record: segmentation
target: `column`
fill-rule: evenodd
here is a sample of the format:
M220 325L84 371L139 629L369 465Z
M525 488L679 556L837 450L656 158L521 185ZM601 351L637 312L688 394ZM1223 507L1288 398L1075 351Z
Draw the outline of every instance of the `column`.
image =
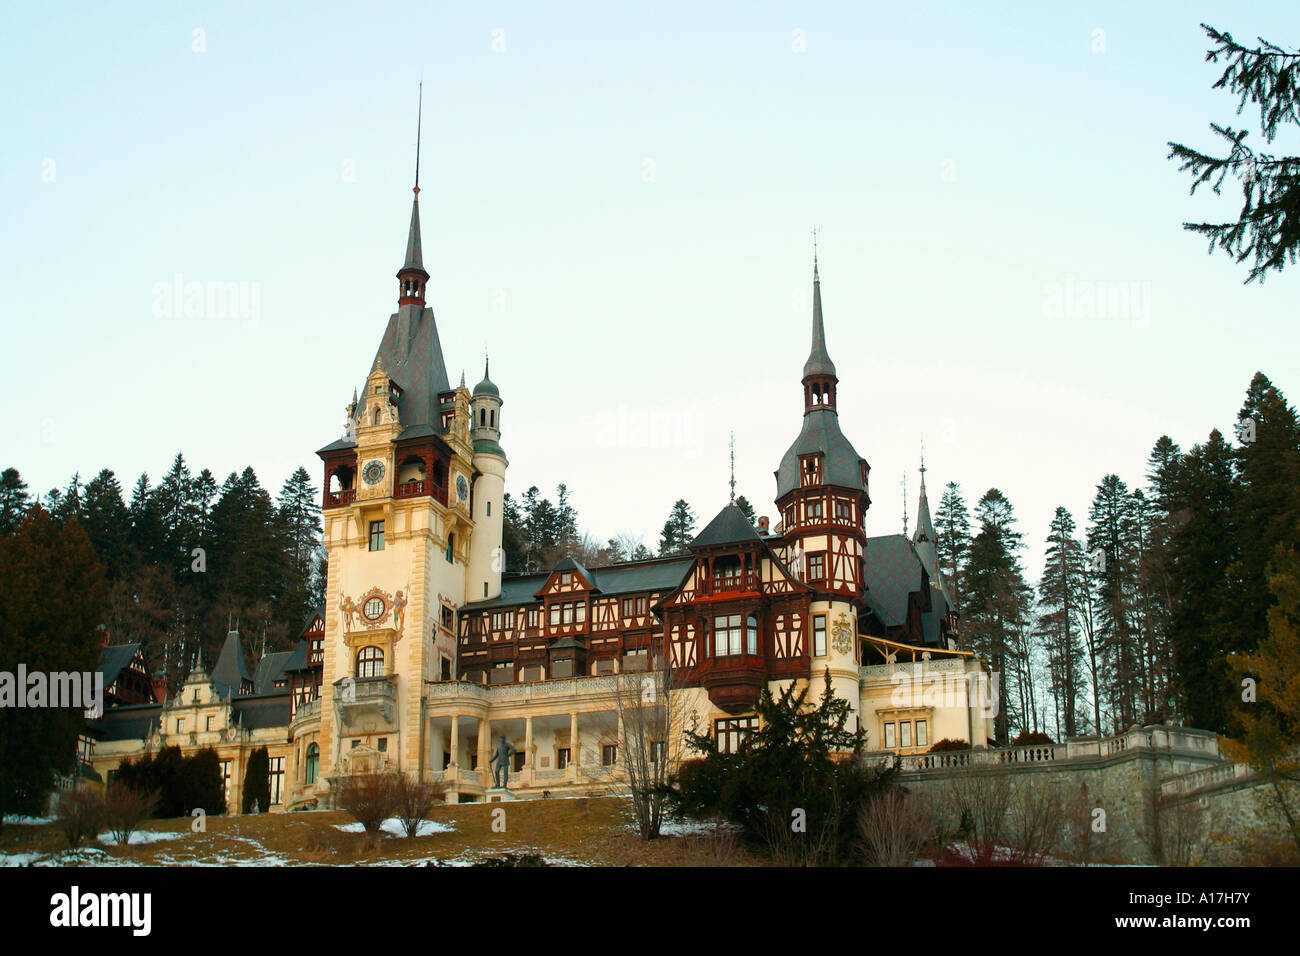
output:
M577 711L570 714L570 731L569 742L570 756L568 770L568 780L575 782L578 778L579 755L581 751L580 747Z
M449 750L450 754L450 760L448 769L458 770L459 724L459 714L452 714L451 719L450 742Z
M524 751L525 759L520 778L521 785L532 785L534 776L533 735L533 719L531 715L525 717L525 744Z
M489 719L485 717L479 720L478 753L478 768L481 780L485 781L485 786L490 786L492 782L490 762L493 749L491 723Z

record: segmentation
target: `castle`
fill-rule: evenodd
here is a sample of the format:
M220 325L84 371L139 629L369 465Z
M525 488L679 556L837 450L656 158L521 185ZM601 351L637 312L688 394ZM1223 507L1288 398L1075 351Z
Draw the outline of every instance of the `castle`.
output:
M959 646L957 614L937 562L923 473L915 534L867 536L870 467L839 428L837 369L827 350L818 267L814 255L811 347L801 377L803 426L775 468L778 523L752 522L733 501L720 509L681 555L587 568L570 556L543 573L515 574L502 566L503 507L508 459L503 446L502 394L487 372L474 389L450 386L422 263L418 177L395 310L389 318L361 393L353 392L342 436L317 451L323 465L322 519L328 566L326 605L304 623L296 651L265 655L250 672L238 634L232 630L214 666L197 666L177 693L157 702L138 646L107 648L101 664L109 706L87 726L82 758L107 779L124 759L168 745L218 750L232 813L239 808L246 761L263 745L271 756L272 810L330 805L338 783L350 774L392 770L444 783L450 803L490 799L489 758L500 735L515 747L507 785L514 795L591 791L619 780L621 725L616 688L622 674L672 671L672 689L695 729L707 729L724 749L734 748L754 726L759 689L828 678L835 695L849 702L872 750L922 754L941 738L987 746L995 704L986 664ZM681 739L652 741L657 753L680 754Z

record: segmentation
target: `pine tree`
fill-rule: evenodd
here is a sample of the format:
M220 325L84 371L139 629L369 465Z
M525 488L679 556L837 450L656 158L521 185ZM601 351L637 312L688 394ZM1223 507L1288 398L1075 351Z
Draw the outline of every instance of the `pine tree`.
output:
M192 476L182 454L178 452L170 469L153 492L154 500L162 537L160 554L165 555L170 567L178 573L189 566L192 549L198 545L201 523L201 510Z
M527 572L531 570L525 537L526 531L526 518L521 512L518 504L509 493L505 493L503 501L503 536L502 543L504 562L503 571L509 573Z
M287 613L295 615L294 620L301 620L315 605L311 603L313 577L316 572L317 552L321 545L322 530L317 492L304 468L300 467L285 482L280 493L276 514L279 533L282 537L287 579L284 591L284 606Z
M939 566L950 588L951 594L960 610L963 599L963 571L971 548L970 516L958 483L950 481L945 488L934 519L936 535L936 555Z
M754 506L749 502L745 496L741 495L735 499L735 504L746 516L750 521L751 524L757 526L757 516Z
M83 525L100 559L105 565L107 578L110 584L129 572L133 564L130 547L131 519L122 495L122 489L114 473L108 469L102 469L85 487Z
M32 507L14 533L0 537L0 671L15 675L21 662L29 673L93 673L98 662L100 637L99 625L104 604L104 572L83 529L75 519L60 527L43 508ZM78 735L86 728L82 708L57 707L46 706L0 707L0 818L5 812L38 813L44 809L44 798L53 786L55 772L69 772L74 765Z
M1059 736L1070 737L1079 733L1078 711L1081 699L1084 651L1080 635L1081 591L1085 584L1083 551L1075 536L1075 521L1066 508L1058 506L1049 530L1043 575L1039 584L1038 611L1038 633L1047 648L1050 684L1057 706Z
M1172 590L1179 597L1171 619L1171 645L1179 699L1188 724L1216 732L1226 732L1225 699L1232 693L1226 669L1226 652L1238 642L1238 624L1228 614L1226 598L1239 583L1229 579L1229 569L1238 559L1237 537L1233 523L1234 500L1233 451L1216 428L1205 443L1193 447L1176 469L1177 480L1170 497L1175 511L1170 545Z
M558 559L578 551L581 536L578 530L576 509L572 506L567 485L561 482L557 487L557 492L555 545Z
M1087 548L1097 573L1097 623L1105 663L1106 693L1121 730L1136 723L1138 718L1136 702L1141 684L1141 675L1135 650L1136 535L1137 528L1132 499L1126 485L1117 475L1109 474L1102 478L1090 509Z
M270 801L269 754L266 747L261 747L250 755L245 775L242 797L242 813L251 813L256 802L259 812L268 812Z
M665 556L687 553L689 544L692 538L697 519L687 502L682 498L675 502L662 531L658 554Z
M1181 160L1179 170L1193 173L1192 193L1209 181L1216 196L1229 173L1241 180L1244 203L1237 221L1225 223L1183 223L1184 228L1209 237L1211 254L1216 245L1240 263L1254 257L1246 282L1262 279L1269 270L1281 271L1288 261L1294 266L1300 253L1300 156L1280 157L1257 152L1245 143L1250 131L1212 123L1210 129L1224 141L1228 155L1215 157L1170 141L1169 158ZM1248 102L1260 108L1259 129L1265 143L1272 143L1283 124L1300 124L1300 52L1290 52L1259 37L1260 47L1250 48L1237 43L1230 34L1201 23L1214 45L1206 55L1209 62L1227 61L1224 72L1213 86L1239 96L1238 115Z
M969 647L988 659L999 680L999 706L994 720L996 740L1004 744L1009 742L1009 729L1014 720L1032 725L1035 717L1032 678L1024 652L1031 620L1032 591L1024 579L1019 557L1023 536L1014 529L1015 520L1011 503L995 488L987 491L977 506L976 517L979 529L972 543L966 568L967 594L964 616L964 627Z
M0 473L0 534L9 534L16 528L31 505L27 482L22 479L18 470L11 467Z

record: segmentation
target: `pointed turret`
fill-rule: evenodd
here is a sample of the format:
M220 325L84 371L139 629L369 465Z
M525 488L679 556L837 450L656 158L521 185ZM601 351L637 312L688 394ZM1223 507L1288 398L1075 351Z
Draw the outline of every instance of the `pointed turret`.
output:
M805 378L812 376L836 376L836 368L829 356L826 346L822 308L818 265L815 256L813 283L813 308L812 341L809 358L805 364L803 372Z

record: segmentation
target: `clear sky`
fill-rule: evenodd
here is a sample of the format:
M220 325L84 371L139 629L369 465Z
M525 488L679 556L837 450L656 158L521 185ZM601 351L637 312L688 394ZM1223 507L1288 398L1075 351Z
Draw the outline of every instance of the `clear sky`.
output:
M1210 147L1209 122L1236 122L1234 99L1217 90L1199 23L1300 46L1300 5L1287 3L653 3L216 4L6 6L0 26L0 297L8 403L2 454L38 492L110 466L127 490L142 470L156 481L178 450L219 478L250 464L273 493L299 464L320 480L316 449L341 435L345 404L366 373L395 300L413 181L417 82L424 80L422 191L424 258L448 367L474 385L487 347L501 395L510 492L568 482L584 527L602 538L628 530L654 546L673 500L686 497L704 522L727 501L728 432L735 431L738 490L771 515L776 463L799 430L810 312L812 226L817 225L828 344L839 371L842 429L873 466L869 534L901 531L905 471L911 515L922 439L933 501L945 481L959 481L971 506L992 485L1010 497L1028 542L1027 571L1037 577L1049 518L1064 503L1083 527L1096 483L1110 470L1137 484L1153 441L1166 432L1185 448L1230 425L1257 368L1300 401L1300 270L1244 287L1245 270L1180 228L1182 220L1231 218L1240 194L1188 196L1189 178L1166 159L1168 139ZM160 289L182 281L245 283L257 312L169 316ZM1057 313L1052 292L1105 283L1135 291L1129 318ZM1294 135L1273 151L1296 153Z

